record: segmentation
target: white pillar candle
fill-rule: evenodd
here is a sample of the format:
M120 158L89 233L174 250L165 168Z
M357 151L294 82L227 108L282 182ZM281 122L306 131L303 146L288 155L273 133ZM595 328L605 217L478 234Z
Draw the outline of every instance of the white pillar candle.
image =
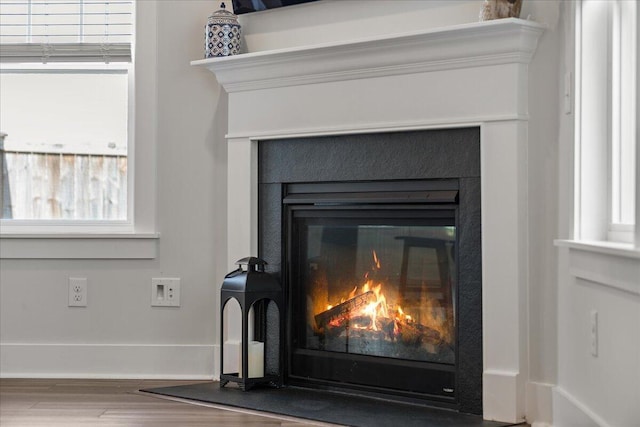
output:
M264 377L264 343L256 341L250 341L248 351L248 378L259 378Z
M257 341L249 341L248 348L248 371L249 373L248 378L260 378L264 376L264 343ZM240 351L239 358L239 378L243 378L242 365L242 356Z
M238 364L240 360L240 350L241 340L230 340L225 341L223 345L223 374L238 372L240 368L239 368Z

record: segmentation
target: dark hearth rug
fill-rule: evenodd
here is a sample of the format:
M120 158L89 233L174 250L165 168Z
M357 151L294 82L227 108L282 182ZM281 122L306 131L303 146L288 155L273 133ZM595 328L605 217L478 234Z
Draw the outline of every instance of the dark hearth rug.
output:
M406 427L501 427L513 425L499 422L485 421L479 416L463 414L448 410L370 398L346 395L319 390L286 387L278 389L272 388L257 388L245 392L231 385L221 389L218 382L196 384L145 389L139 391L166 396L266 412L323 422L358 427L387 427L396 425Z

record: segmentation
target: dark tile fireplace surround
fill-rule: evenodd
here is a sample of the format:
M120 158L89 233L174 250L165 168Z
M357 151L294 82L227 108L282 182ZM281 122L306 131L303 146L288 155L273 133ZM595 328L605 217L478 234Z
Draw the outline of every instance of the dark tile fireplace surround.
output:
M268 262L268 270L282 280L289 305L287 312L287 333L284 340L285 352L285 383L305 387L335 389L349 393L375 395L410 401L420 401L476 414L482 414L482 278L480 203L480 132L478 127L449 129L272 140L261 141L258 145L258 237L259 256ZM297 311L290 308L298 293L291 273L303 268L287 265L292 259L288 245L289 211L283 200L299 183L311 184L326 183L332 184L367 183L403 192L405 185L432 188L452 188L457 191L455 222L456 247L454 307L455 333L454 362L446 364L429 361L422 363L400 361L383 357L369 358L353 354L344 360L331 360L328 366L349 373L361 369L365 379L371 366L384 371L385 360L390 362L387 376L399 376L397 380L382 386L372 383L354 383L350 377L342 381L340 375L327 378L314 378L314 370L307 375L299 375L299 353L294 342L298 334L292 325L303 320L291 318ZM432 393L428 385L444 375L448 393ZM312 359L310 365L318 365L317 359ZM402 391L404 381L408 388Z

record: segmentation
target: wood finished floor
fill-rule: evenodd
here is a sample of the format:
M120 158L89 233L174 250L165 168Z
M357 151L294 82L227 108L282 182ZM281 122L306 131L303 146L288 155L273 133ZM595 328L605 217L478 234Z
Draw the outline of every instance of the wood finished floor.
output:
M177 400L169 400L138 392L142 388L160 387L193 383L197 381L126 380L0 379L0 427L86 426L141 427L151 426L158 427L223 426L227 427L246 426L289 427L330 426L330 424L316 423L305 420L267 415L253 411L240 411L236 409L204 404L195 404Z

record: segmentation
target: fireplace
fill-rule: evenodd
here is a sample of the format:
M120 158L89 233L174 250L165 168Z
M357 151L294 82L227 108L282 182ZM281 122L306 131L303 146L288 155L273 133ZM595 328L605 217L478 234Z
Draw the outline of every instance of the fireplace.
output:
M419 157L404 158L412 167L397 163L395 147L379 146L379 160L359 170L358 178L338 166L356 155L360 145L339 154L323 146L324 162L292 161L289 150L279 152L281 174L258 167L269 153L264 149L273 142L306 145L300 138L321 142L334 137L357 137L372 134L467 127L479 129L481 178L465 179L466 172L450 177L459 177L459 209L471 205L476 212L466 214L481 226L456 225L457 239L470 238L482 244L475 254L462 254L458 246L458 281L457 300L459 304L475 298L465 292L481 289L482 304L469 304L468 309L457 308L457 397L460 407L476 406L469 412L482 412L485 419L513 422L524 421L529 364L528 288L529 284L527 240L531 225L528 218L528 67L545 26L534 22L516 19L502 20L432 28L405 34L385 34L330 43L262 51L213 60L192 61L211 70L229 95L228 145L227 256L229 271L237 259L259 253L267 255L272 271L282 271L282 191L284 182L304 182L432 179L438 166ZM419 176L375 176L389 164L402 173L407 169L420 172ZM483 280L465 288L461 285L470 272L478 272ZM288 175L307 170L307 177L298 181ZM333 178L326 175L324 165L332 165ZM465 199L479 196L483 198L467 205ZM460 265L461 259L473 260L474 265ZM464 348L476 349L470 355ZM468 157L464 149L460 158Z
M291 341L289 378L297 383L331 384L380 390L407 395L411 394L445 398L455 396L456 326L455 316L456 264L456 182L394 182L392 187L379 182L294 185L287 186L285 199L288 238L288 280L291 297ZM451 190L428 190L435 186Z
M259 187L259 256L269 262L269 271L281 278L288 299L285 380L290 385L336 389L350 393L367 394L440 405L472 413L481 413L482 322L481 315L480 169L479 128L470 128L262 141L258 152Z

